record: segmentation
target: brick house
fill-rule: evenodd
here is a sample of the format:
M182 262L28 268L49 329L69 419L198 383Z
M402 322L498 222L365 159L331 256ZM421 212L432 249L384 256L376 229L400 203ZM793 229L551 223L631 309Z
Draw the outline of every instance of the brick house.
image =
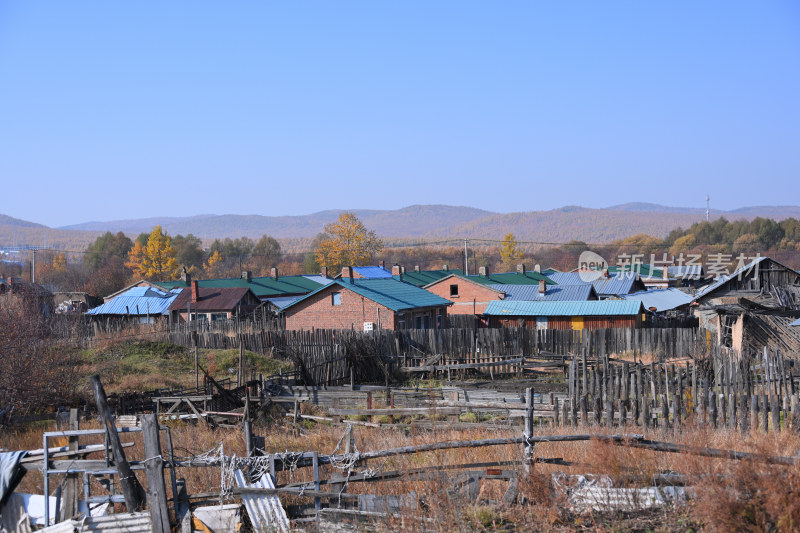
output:
M248 287L200 287L197 281L192 281L189 289L183 289L169 307L172 323L179 323L188 322L190 313L192 321L209 321L225 320L253 312L261 303L258 297Z
M505 293L468 277L456 274L451 274L422 288L444 299L449 300L452 304L448 311L452 314L482 314L490 302L500 300L505 297Z
M471 314L480 315L484 312L490 302L501 300L508 301L512 300L525 301L574 301L595 300L599 299L591 284L566 286L553 285L541 278L536 285L526 284L503 284L497 283L487 284L485 277L468 276L453 274L425 286L424 288L429 291L453 302L453 306L449 310L450 314Z
M393 278L362 279L354 278L352 268L345 267L341 278L284 307L281 311L285 318L287 330L299 330L315 328L326 329L385 329L396 330L416 328L421 329L446 328L447 309L452 303L425 290Z

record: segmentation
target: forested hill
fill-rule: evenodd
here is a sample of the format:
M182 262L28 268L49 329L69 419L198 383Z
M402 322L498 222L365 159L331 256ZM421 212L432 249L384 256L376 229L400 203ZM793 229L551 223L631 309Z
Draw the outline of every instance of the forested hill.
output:
M476 208L436 205L417 205L395 210L352 210L361 221L380 236L392 238L451 238L455 237L496 238L512 231L519 239L552 242L561 242L576 239L592 242L605 242L642 233L664 238L676 227L688 227L704 218L704 210L696 208L676 208L638 203L621 205L606 209L594 209L572 206L546 211L533 210L519 213L494 213ZM106 222L93 222L62 228L89 231L122 231L131 235L149 231L158 223L170 234L193 234L203 238L218 238L247 236L253 238L266 234L278 238L311 238L322 231L325 224L334 221L343 210L330 210L302 216L218 215L202 215L182 218L166 217ZM712 218L726 217L731 220L759 216L767 216L778 220L790 217L800 218L800 207L747 207L728 212L712 211Z
M475 208L439 205L417 205L395 210L352 210L363 223L382 237L416 239L482 238L497 239L510 232L520 240L547 242L564 242L572 240L601 243L643 233L662 238L678 227L687 228L705 218L704 210L699 208L677 208L641 203L619 205L604 210L571 206L545 211L534 210L516 213L495 213ZM45 240L49 245L64 240L72 240L74 244L89 242L101 231L123 232L133 236L149 231L157 224L161 224L166 232L173 235L193 234L203 239L248 237L257 238L265 234L281 239L312 238L322 231L325 224L334 221L343 210L329 210L302 216L227 215L200 215L189 217L161 217L103 222L92 222L55 229L50 229L38 224L0 215L0 238L7 246L16 237L18 243L42 244ZM748 219L760 216L781 220L789 217L800 218L800 206L766 206L762 207L746 207L726 212L712 211L712 220L723 216L729 220Z

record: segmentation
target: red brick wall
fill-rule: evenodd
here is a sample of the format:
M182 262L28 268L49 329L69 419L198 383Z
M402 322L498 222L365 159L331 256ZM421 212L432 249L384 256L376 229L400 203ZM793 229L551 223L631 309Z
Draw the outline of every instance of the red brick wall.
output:
M490 302L499 300L499 293L485 286L458 278L455 277L441 280L427 287L426 290L455 303L447 309L449 314L482 314ZM450 285L458 285L458 297L450 297ZM475 303L473 307L473 299Z
M350 329L363 330L363 322L372 322L378 324L378 312L380 312L380 321L382 329L394 329L395 325L394 311L373 301L369 300L346 288L338 285L334 285L323 290L312 297L291 307L286 312L286 330L315 329ZM336 306L332 305L332 295L335 291L341 293L341 305Z
M362 331L364 322L373 322L377 329L378 311L380 315L380 325L382 329L401 329L401 317L392 310L339 285L334 285L323 290L312 297L292 306L285 314L287 330L333 329L354 329ZM436 328L436 314L441 315L442 327L447 327L447 307L424 308L405 312L405 328L414 328L417 316L429 316L429 328ZM332 306L332 295L335 291L341 293L341 305Z

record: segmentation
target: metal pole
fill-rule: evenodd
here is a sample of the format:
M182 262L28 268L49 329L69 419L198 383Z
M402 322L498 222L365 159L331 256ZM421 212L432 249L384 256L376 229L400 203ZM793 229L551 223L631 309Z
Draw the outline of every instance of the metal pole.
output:
M468 243L467 239L464 239L464 243L465 263L464 261L465 267L465 275L469 276L468 267L468 258L467 243Z

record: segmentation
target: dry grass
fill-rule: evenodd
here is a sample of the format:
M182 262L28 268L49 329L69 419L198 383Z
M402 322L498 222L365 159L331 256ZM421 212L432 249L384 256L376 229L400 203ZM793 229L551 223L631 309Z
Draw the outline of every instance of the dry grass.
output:
M519 478L518 488L526 503L505 504L502 499L509 483L499 480L481 480L477 501L470 500L465 493L450 490L459 477L458 471L441 469L437 480L420 481L406 478L390 481L348 484L347 492L384 495L415 494L420 506L413 514L429 519L429 528L439 531L613 530L618 531L795 531L800 529L800 468L659 452L614 445L597 441L536 444L535 457L561 458L578 464L568 467L535 462L528 475L518 466ZM643 486L658 472L678 472L688 475L697 494L686 506L631 513L572 513L563 494L553 490L550 480L556 470L571 474L605 474L628 486ZM645 437L686 444L774 455L796 455L800 446L794 433L782 432L740 434L734 431L705 429L665 435L655 431ZM358 450L367 451L453 440L468 440L519 435L519 429L505 431L478 429L455 431L443 427L432 430L410 430L357 427L354 431ZM492 461L522 461L522 446L512 445L480 448L464 448L378 459L357 467L385 471ZM305 451L333 452L344 428L316 425L300 434L281 421L256 429L256 434L264 435L266 452ZM176 457L197 456L223 443L226 455L246 454L241 430L212 430L203 426L172 424L171 431ZM219 491L220 471L216 468L180 468L177 476L186 478L189 493ZM0 446L10 449L41 448L41 427L1 435ZM294 472L278 472L278 484L311 480L311 468L301 468ZM20 490L42 493L41 474L28 473ZM541 433L618 432L607 428L581 429L543 429ZM142 459L140 437L128 435L122 439L138 443L128 454L131 459ZM391 520L381 525L385 530L414 529L416 525ZM298 497L282 497L285 504L309 502ZM324 480L335 471L326 465L320 474Z

